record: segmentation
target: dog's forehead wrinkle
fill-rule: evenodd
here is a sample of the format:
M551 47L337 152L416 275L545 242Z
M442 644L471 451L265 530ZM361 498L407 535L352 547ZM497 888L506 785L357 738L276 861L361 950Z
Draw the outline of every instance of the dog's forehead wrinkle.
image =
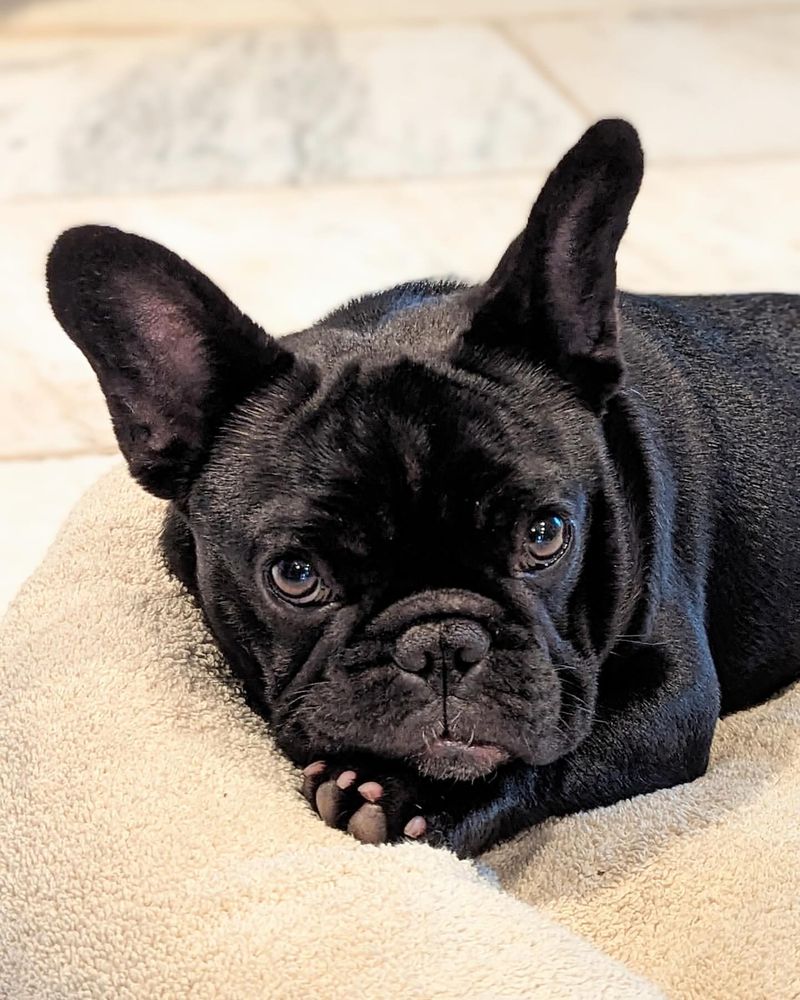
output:
M254 528L293 524L294 538L323 543L327 532L338 537L347 550L367 555L371 545L398 547L425 536L452 549L449 530L441 532L454 517L472 530L489 530L497 516L507 520L515 502L531 506L560 500L560 484L570 478L576 409L547 376L532 369L527 385L504 386L478 372L461 369L442 350L409 350L407 344L375 353L363 347L370 339L341 333L360 346L317 368L314 382L295 395L296 405L287 404L291 387L276 394L266 391L251 402L236 423L237 475L226 478L224 492L238 510L249 504ZM386 318L386 326L411 319L400 315ZM421 305L413 313L432 312Z
M430 428L423 423L405 415L387 414L387 425L391 439L402 467L405 471L406 482L409 489L413 492L419 491L425 472L425 456L430 448Z
M558 497L558 484L569 472L556 438L545 428L532 439L530 427L522 429L528 448L518 447L514 425L507 414L497 415L492 407L465 416L461 408L453 419L440 405L433 405L433 419L427 412L390 403L406 401L403 391L394 402L364 389L375 388L373 375L360 378L351 397L339 397L342 405L310 422L310 409L302 419L264 432L272 441L260 456L258 447L252 449L253 468L246 471L247 479L284 503L290 500L301 517L324 516L336 531L336 522L380 526L382 536L393 534L409 503L416 496L415 518L424 509L441 510L447 497L483 501L532 492L544 498ZM391 373L391 365L375 377L379 380ZM453 382L452 390L458 392L463 388ZM269 453L277 461L263 461Z

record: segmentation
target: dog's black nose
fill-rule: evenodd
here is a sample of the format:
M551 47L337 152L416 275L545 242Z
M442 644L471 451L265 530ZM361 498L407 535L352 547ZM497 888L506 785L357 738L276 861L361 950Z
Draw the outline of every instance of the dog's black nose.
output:
M405 671L422 674L440 670L466 672L483 661L489 652L491 641L485 629L476 622L464 619L442 619L412 626L399 637L395 644L394 659L398 666Z

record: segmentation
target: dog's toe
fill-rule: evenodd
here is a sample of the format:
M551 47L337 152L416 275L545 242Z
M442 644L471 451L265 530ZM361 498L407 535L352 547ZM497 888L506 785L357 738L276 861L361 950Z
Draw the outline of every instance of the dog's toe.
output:
M423 836L426 832L427 828L427 822L423 816L419 815L412 818L404 827L404 835L412 839L416 839Z
M369 781L359 785L357 790L361 796L369 802L376 802L383 796L383 788L377 781Z
M354 812L347 825L347 831L363 843L375 845L385 843L387 839L387 820L383 809L378 804L367 802Z
M395 842L404 838L419 839L425 837L428 831L427 820L420 814L421 808L412 785L383 769L361 765L353 760L339 761L315 761L303 770L303 795L325 823L332 828L346 831L364 844L378 844Z
M316 789L315 802L317 811L326 824L333 827L337 827L343 808L341 790L334 781L325 781Z
M336 781L337 786L342 790L345 790L351 786L357 779L357 775L355 771L351 770L346 770L340 774Z

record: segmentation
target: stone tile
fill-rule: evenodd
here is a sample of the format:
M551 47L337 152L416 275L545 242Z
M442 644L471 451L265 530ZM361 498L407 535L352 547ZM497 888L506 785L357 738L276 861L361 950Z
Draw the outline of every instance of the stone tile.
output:
M111 2L107 0L0 0L0 30L17 33L96 32L159 30L191 31L211 27L296 25L310 23L391 25L407 23L469 21L541 15L571 15L575 13L670 5L696 8L723 4L727 7L750 3L754 0L227 0L226 4L207 0L141 0L137 3Z
M751 9L759 6L759 0L228 0L224 3L208 0L140 0L136 4L104 0L0 0L0 32L33 35L64 33L103 33L158 30L189 32L211 28L256 27L321 23L344 25L398 25L410 23L457 22L540 16L573 16L585 13L599 13L606 15L627 11L646 13L672 11L693 15L705 11ZM789 9L800 6L800 0L769 0L771 9Z
M213 0L139 0L135 3L100 0L0 0L0 31L41 33L50 32L123 31L127 30L218 27L245 25L302 24L311 21L312 15L303 0L227 0L223 3Z
M619 0L333 0L307 0L309 6L320 20L330 23L376 23L438 20L442 21L487 20L506 17L523 17L541 14L561 14L597 10L616 4Z
M620 254L620 284L633 290L677 293L767 291L800 292L800 200L795 195L800 159L781 162L720 165L708 164L673 168L652 166L647 172Z
M86 488L115 461L106 457L85 457L79 459L24 462L0 462L0 617L19 587L36 567L54 538L63 519Z
M760 12L766 9L773 12L800 10L800 0L605 0L605 4L601 1L601 9L607 13L622 12L644 15L667 13L677 13L688 17L703 16L710 13L725 17L732 13L751 12Z
M511 23L507 26L510 38L523 45L591 118L613 115L629 117L640 129L652 159L676 161L796 154L800 151L800 9L760 13L756 4L747 12L688 17L666 15L597 17Z
M55 237L65 227L90 221L111 223L158 239L189 258L221 284L237 302L275 334L300 328L352 295L414 277L459 269L480 274L487 247L499 253L508 226L474 239L475 225L496 217L503 204L493 186L474 181L449 201L444 190L434 183L279 189L262 193L48 201L5 205L0 211L0 358L0 458L113 450L114 444L104 404L88 365L50 315L43 280L44 260ZM459 210L465 209L474 238L452 241ZM538 179L524 185L530 191Z
M8 205L0 211L0 407L0 458L115 450L103 401L89 367L49 314L42 276L45 254L60 229L83 222L106 222L147 235L169 245L212 276L250 314L276 335L301 328L352 296L420 276L453 274L477 280L487 275L523 222L544 174L535 172L492 178L275 189L259 193L74 200ZM649 169L621 254L620 283L631 289L667 292L769 290L798 291L800 268L800 200L796 196L800 160L774 163Z
M186 36L167 34L131 38L6 40L0 47L0 198L47 194L95 194L233 188L288 182L465 174L542 166L550 162L582 123L578 115L500 34L484 26L459 25L335 31L327 28L244 31Z
M320 21L336 24L401 24L405 22L482 20L491 21L503 18L542 17L573 17L588 13L608 17L622 13L647 14L662 12L677 12L691 16L711 11L755 10L764 5L760 0L334 0L306 0L307 5ZM771 9L800 9L800 0L768 0Z

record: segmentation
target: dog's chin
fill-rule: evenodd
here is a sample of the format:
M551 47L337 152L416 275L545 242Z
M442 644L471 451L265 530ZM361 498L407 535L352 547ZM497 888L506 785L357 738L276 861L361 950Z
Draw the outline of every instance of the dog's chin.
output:
M414 757L414 764L423 776L436 780L472 781L487 777L499 767L510 760L510 754L498 745L483 743L467 743L440 738L429 743L424 752Z

